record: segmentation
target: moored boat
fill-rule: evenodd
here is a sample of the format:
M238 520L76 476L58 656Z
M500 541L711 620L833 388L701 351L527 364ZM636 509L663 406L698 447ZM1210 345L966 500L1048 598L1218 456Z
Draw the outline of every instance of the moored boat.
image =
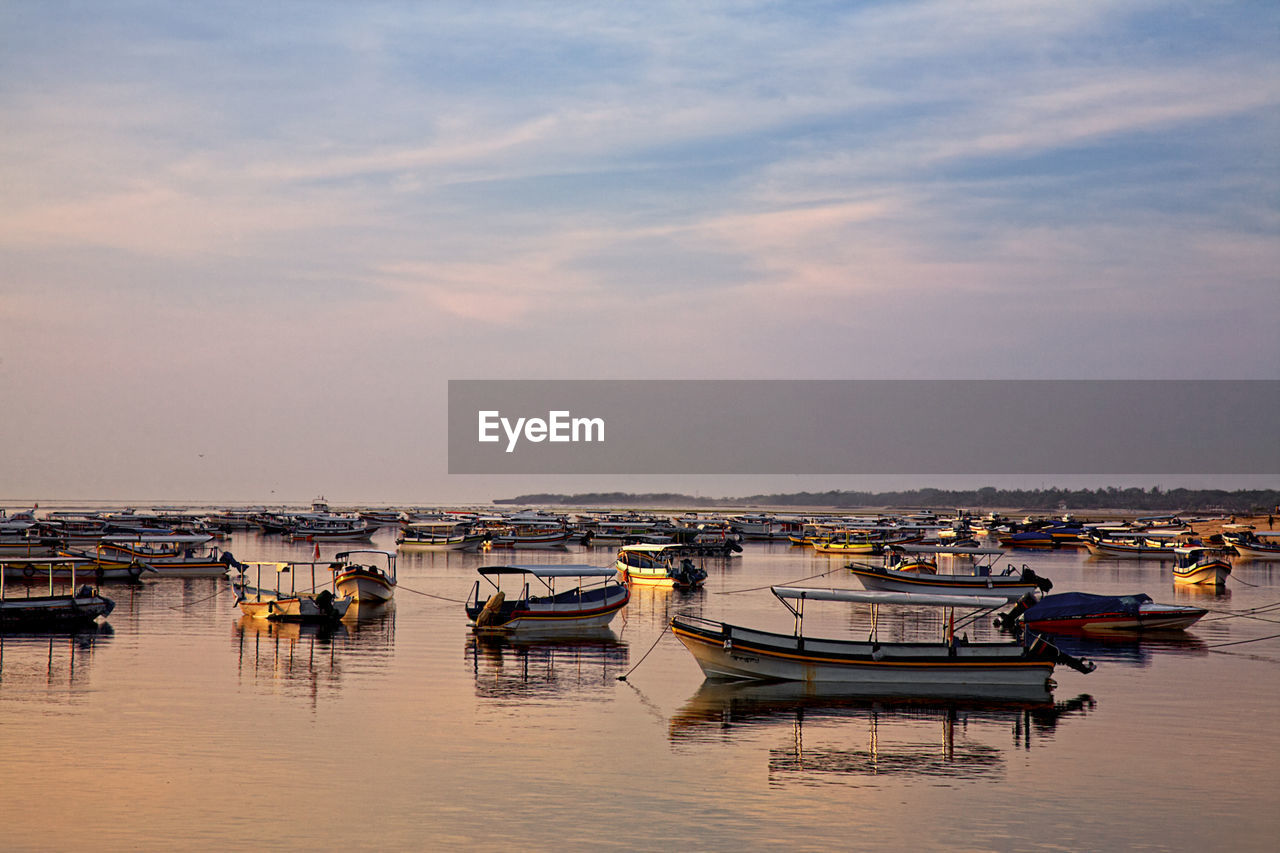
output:
M469 523L453 521L417 521L404 524L396 538L397 549L408 551L439 551L476 550L485 542L485 534L473 532Z
M317 590L315 574L315 562L253 561L227 570L238 605L243 613L257 619L280 621L318 622L339 620L345 616L352 602L349 596L338 597L332 589ZM310 590L300 591L296 589L296 568L311 566L312 583ZM264 567L270 568L276 575L275 589L264 588L261 582L261 574ZM257 568L256 585L249 585L244 578L248 568ZM291 583L288 591L282 590L280 579L282 574L290 574Z
M580 629L598 629L606 626L631 598L629 588L615 579L615 568L584 565L498 565L478 568L479 574L494 590L482 599L481 580L476 580L465 607L472 628L478 631L572 631ZM502 578L515 577L521 584L519 592L509 599L501 586ZM572 588L556 590L557 580L573 581ZM531 593L531 578L542 585Z
M1002 573L996 574L993 562L1005 552L998 549L915 546L897 546L903 552L916 555L937 554L968 555L975 559L973 572L964 574L946 574L899 570L891 567L852 563L846 568L859 579L866 590L914 593L1004 596L1007 601L1013 601L1030 592L1041 591L1046 592L1052 589L1052 582L1038 575L1024 564L1019 571L1011 565Z
M883 642L878 639L876 609L884 604L969 609L978 614L990 612L1008 603L1003 596L977 596L909 594L867 590L772 587L773 593L796 617L793 635L764 631L682 614L671 619L671 630L692 654L708 679L747 679L870 684L993 685L1029 687L1045 685L1056 664L1062 663L1087 673L1094 665L1064 654L1043 638L1032 637L1026 645L1018 642L972 642L956 636L951 618L946 621L942 640L914 642ZM803 636L803 610L805 601L830 601L872 604L872 636L865 640L816 638Z
M212 537L206 534L192 535L165 535L109 536L103 538L97 545L89 568L106 572L127 571L139 565L146 569L148 579L179 578L207 578L223 576L228 566L236 562L233 555L214 546L205 547Z
M1207 609L1188 606L1155 603L1148 595L1140 593L1122 596L1099 595L1079 592L1068 592L1020 601L1011 611L997 618L999 626L1010 628L1017 623L1036 631L1076 633L1109 633L1183 629L1193 624L1207 613Z
M112 612L114 601L101 595L98 590L87 584L76 587L75 566L84 562L74 558L14 558L12 562L20 563L22 568L35 568L48 571L48 594L32 595L30 587L26 587L24 596L15 596L11 585L6 587L5 572L0 572L0 629L31 630L74 627L90 624ZM55 567L68 568L70 584L66 593L55 592ZM12 560L5 560L5 569Z
M614 566L615 571L620 574L625 582L629 583L685 589L700 587L708 575L687 556L689 551L686 545L636 544L624 546L618 551Z
M1224 532L1223 537L1224 541L1233 548L1241 558L1255 560L1280 560L1280 537L1280 532L1274 533L1259 533L1251 531L1245 531L1241 533L1228 534Z
M1182 583L1222 587L1231 571L1231 564L1210 549L1200 545L1177 547L1173 572L1175 580Z
M339 597L349 597L356 602L381 603L393 599L396 585L396 555L386 551L370 549L361 549L337 553L331 566L334 590ZM352 558L359 558L368 562L357 562Z

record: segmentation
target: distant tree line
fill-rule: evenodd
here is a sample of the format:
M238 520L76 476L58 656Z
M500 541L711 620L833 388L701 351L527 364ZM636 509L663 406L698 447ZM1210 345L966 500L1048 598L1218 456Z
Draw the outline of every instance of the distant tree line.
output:
M1163 489L1156 486L1151 488L1123 488L1073 489L1049 488L1028 490L985 487L974 490L919 489L887 492L839 491L762 494L743 497L710 498L671 493L598 492L573 494L530 494L495 500L494 504L600 506L618 505L633 506L807 506L843 509L861 507L954 507L987 508L1011 507L1051 511L1061 510L1122 509L1157 512L1193 512L1268 513L1280 505L1280 490Z

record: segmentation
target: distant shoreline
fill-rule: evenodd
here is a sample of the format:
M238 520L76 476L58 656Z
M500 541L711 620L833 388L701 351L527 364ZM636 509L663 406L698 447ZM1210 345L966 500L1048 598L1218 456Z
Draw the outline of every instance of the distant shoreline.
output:
M1251 514L1265 515L1280 507L1280 490L1232 490L1132 488L1005 490L990 487L976 490L921 489L895 492L832 491L708 498L676 493L638 493L604 492L570 494L536 493L493 500L499 506L621 507L651 509L803 511L951 511L956 509L1052 513Z

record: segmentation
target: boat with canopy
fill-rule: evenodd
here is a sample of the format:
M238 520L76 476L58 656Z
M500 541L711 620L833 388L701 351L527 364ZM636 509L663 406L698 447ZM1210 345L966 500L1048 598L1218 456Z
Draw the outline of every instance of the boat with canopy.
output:
M1048 592L1053 586L1051 581L1038 575L1024 564L1019 570L1010 565L1003 573L996 574L994 561L1005 553L1001 550L977 547L902 545L894 549L908 555L945 555L968 556L974 558L973 571L965 574L948 574L903 570L887 566L876 566L860 563L852 563L846 568L869 590L910 593L1004 596L1004 601L1014 601L1028 593L1037 591Z
M960 628L1008 603L1004 595L960 595L776 586L771 591L795 617L793 634L770 632L697 617L677 615L669 623L674 634L688 648L707 678L886 684L1043 686L1059 662L1086 673L1093 670L1093 663L1064 654L1044 638L1028 635L1028 642L973 642L956 634L956 609L967 610L961 617ZM864 640L807 637L803 632L804 603L814 601L871 604L871 634ZM880 641L878 608L892 605L901 605L946 608L942 639L912 642Z
M239 606L243 613L257 619L278 621L322 622L339 620L345 616L353 600L350 596L339 596L334 589L317 589L315 565L329 566L328 562L251 561L228 569L228 574ZM311 588L303 591L297 590L297 568L311 566ZM265 567L276 574L275 589L269 589L262 585L262 572ZM249 585L244 578L249 568L256 568L256 585ZM288 573L291 582L289 590L282 590L281 577Z
M97 589L87 584L76 588L76 567L85 562L77 558L40 557L36 558L5 558L2 565L6 570L12 565L24 573L26 569L46 572L48 577L48 594L32 595L32 586L23 584L24 595L14 595L14 584L5 585L5 571L0 571L0 628L24 630L86 626L111 613L114 608L114 601L101 595ZM69 580L68 593L55 592L55 573L61 570L67 571Z
M494 590L482 599L481 579L476 581L465 606L471 627L478 631L521 631L536 630L565 631L603 628L630 600L630 588L615 579L615 568L584 565L495 565L478 568L481 577ZM514 578L520 586L519 592L509 599L502 587L502 580ZM556 591L557 581L569 583L571 588ZM531 588L531 581L539 585Z

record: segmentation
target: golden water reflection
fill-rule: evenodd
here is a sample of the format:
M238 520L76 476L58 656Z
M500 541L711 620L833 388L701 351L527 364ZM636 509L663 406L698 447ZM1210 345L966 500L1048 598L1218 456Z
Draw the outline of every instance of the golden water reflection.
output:
M788 731L787 745L769 748L768 772L771 785L795 776L811 783L825 777L869 777L891 775L964 779L1003 776L1008 746L990 742L990 732L1007 731L1012 746L1030 750L1033 741L1046 740L1063 719L1085 716L1097 706L1087 693L1066 701L1055 701L1047 690L973 688L962 693L937 693L936 688L898 689L891 695L835 685L806 685L802 683L755 684L706 682L668 723L671 742L688 746L754 736L760 731L778 727ZM848 746L855 737L865 746Z

